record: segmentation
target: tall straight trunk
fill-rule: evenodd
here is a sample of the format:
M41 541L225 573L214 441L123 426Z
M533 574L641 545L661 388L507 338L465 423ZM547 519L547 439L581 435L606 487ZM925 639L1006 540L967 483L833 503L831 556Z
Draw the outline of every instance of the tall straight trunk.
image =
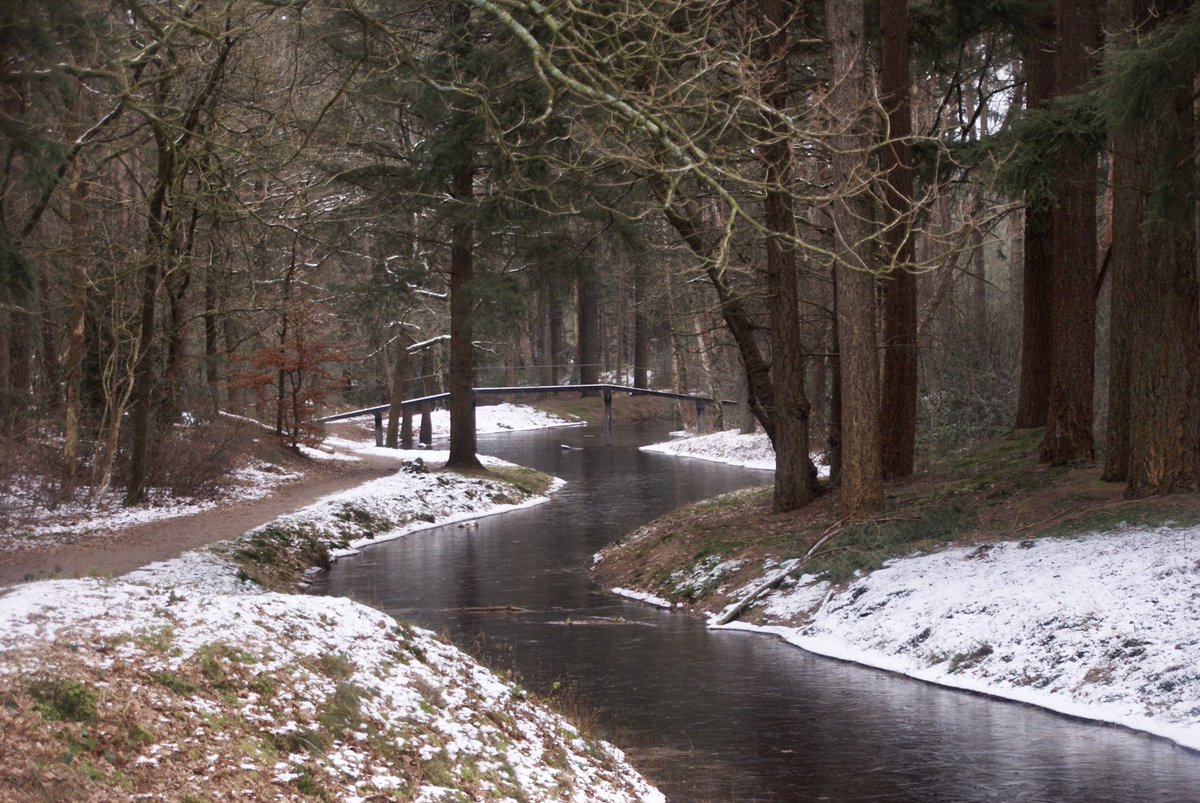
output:
M829 339L829 365L830 397L827 441L829 473L830 483L840 487L842 470L842 393L841 362L839 354L839 339L836 292L836 267L831 272L833 276L834 299L832 303L834 314L832 318Z
M615 348L610 354L610 371L617 384L628 384L630 376L625 370L628 364L627 343L628 339L626 321L627 316L628 276L627 266L622 260L618 268L617 285L615 297L614 322L614 332Z
M133 371L133 395L130 421L131 437L129 470L124 499L126 505L140 504L144 500L154 451L152 426L154 421L153 408L156 342L157 298L164 271L164 262L169 259L172 209L167 195L175 174L175 154L163 132L158 132L158 164L156 180L149 207L149 232L147 244L147 258L142 270L142 280L136 362Z
M81 395L85 342L87 301L87 229L88 219L85 194L86 190L80 175L81 169L77 165L73 167L69 214L72 243L72 262L65 384L64 439L60 488L60 497L66 501L73 497L77 478L82 400Z
M831 79L829 105L840 112L845 125L832 139L832 171L845 188L833 204L837 282L837 308L842 397L842 442L841 509L844 519L862 520L882 511L884 504L881 469L878 366L875 320L875 276L870 272L872 256L866 221L870 219L867 202L856 185L866 176L869 144L865 119L866 101L865 55L866 51L864 0L826 0Z
M884 285L881 397L881 468L884 479L907 478L913 474L917 407L918 375L917 305L916 277L907 266L914 262L913 234L910 223L914 192L911 147L908 140L912 133L908 33L908 0L881 0L881 91L890 135L883 151L885 214L885 243L892 265Z
M548 294L548 358L550 379L547 384L558 384L562 378L562 358L564 350L564 321L561 300L557 291L551 290Z
M1097 158L1090 152L1065 152L1056 184L1057 205L1052 214L1054 263L1051 280L1051 320L1050 383L1045 434L1040 449L1040 461L1056 466L1090 461L1094 458L1092 436L1095 333L1096 202ZM1099 30L1095 0L1057 0L1056 18L1059 49L1056 59L1056 94L1062 96L1080 91L1092 75L1092 54L1097 47Z
M402 401L403 401L409 373L409 364L408 339L405 327L401 323L396 341L396 354L393 366L389 403L389 411L385 444L387 448L397 449L400 445L400 432L403 415ZM410 420L409 440L411 443L411 418Z
M426 349L422 354L420 383L421 387L421 396L431 395L433 384L431 378L433 370L433 357L431 349ZM432 441L432 404L427 402L420 407L421 419L419 426L418 442L426 446L430 445Z
M1051 301L1050 280L1053 270L1054 246L1050 207L1043 205L1027 205L1024 212L1024 244L1022 312L1021 364L1017 406L1014 424L1016 428L1031 428L1045 426L1050 380L1050 351ZM1026 100L1029 109L1043 109L1054 94L1055 56L1051 44L1054 34L1054 16L1051 2L1044 0L1044 7L1037 21L1042 42L1033 45L1025 60Z
M1109 225L1112 237L1109 265L1110 297L1108 407L1104 465L1101 479L1112 482L1125 482L1128 476L1130 453L1130 387L1131 373L1130 334L1136 289L1132 284L1139 264L1145 258L1142 226L1145 213L1146 191L1136 183L1144 171L1143 132L1138 130L1113 130L1110 141L1110 190L1112 198ZM1134 26L1145 22L1146 0L1114 0L1111 10L1117 29L1110 46L1126 47L1134 41Z
M678 277L672 274L667 274L668 304L668 315L670 322L670 329L672 377L671 389L680 393L690 393L690 381L686 356L686 343L683 335L680 330L681 313L678 304L679 298ZM679 404L679 410L684 410L683 406Z
M635 262L632 279L634 331L633 360L633 385L637 388L649 389L649 317L646 310L646 284L648 280L645 268L640 259Z
M599 329L599 298L596 280L590 269L585 268L577 279L577 360L579 384L584 385L596 384L599 380L601 359Z
M1200 488L1200 290L1197 286L1195 132L1193 83L1199 65L1195 55L1187 69L1179 72L1163 106L1133 123L1134 162L1130 166L1131 193L1142 195L1141 208L1155 211L1144 216L1139 230L1144 239L1139 253L1120 267L1133 274L1123 288L1128 295L1129 349L1129 451L1127 497L1140 497ZM1126 22L1145 33L1159 20L1186 12L1190 3L1180 0L1130 0ZM1117 288L1114 272L1114 298Z
M221 366L219 344L220 329L219 324L219 297L217 269L215 262L215 255L211 255L205 274L203 323L204 337L204 379L210 404L210 413L215 415L219 409L220 403Z
M450 449L447 468L480 468L482 464L478 461L475 423L473 330L474 303L473 298L473 228L470 205L473 198L474 168L467 160L455 169L452 179L452 194L456 202L459 218L452 229L450 277L450 304L451 312L449 358Z
M757 40L756 55L762 74L762 97L771 112L764 122L764 131L770 138L759 147L765 171L764 224L769 233L766 240L766 280L771 331L771 373L775 406L774 448L776 465L773 504L775 512L791 512L804 506L812 499L812 478L809 474L809 405L804 386L805 351L801 339L795 236L796 231L791 186L793 173L791 147L787 124L789 89L788 47L789 4L780 0L759 0L759 13L766 28Z

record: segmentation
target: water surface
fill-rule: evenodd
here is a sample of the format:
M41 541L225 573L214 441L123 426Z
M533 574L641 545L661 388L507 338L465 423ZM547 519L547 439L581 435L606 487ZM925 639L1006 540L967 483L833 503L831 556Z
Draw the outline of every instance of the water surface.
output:
M685 503L741 487L770 483L771 474L638 451L637 445L664 438L661 426L617 428L611 446L596 428L480 436L480 451L561 476L569 485L551 501L536 508L479 519L477 528L449 525L378 545L334 565L324 592L351 596L442 633L501 670L511 669L523 685L543 694L567 697L673 801L1200 801L1200 756L1141 734L1067 719L1030 707L986 699L811 655L771 637L748 633L707 631L698 619L622 600L596 587L586 574L595 552L634 527ZM510 607L528 611L483 613L467 609ZM600 618L627 620L598 625Z

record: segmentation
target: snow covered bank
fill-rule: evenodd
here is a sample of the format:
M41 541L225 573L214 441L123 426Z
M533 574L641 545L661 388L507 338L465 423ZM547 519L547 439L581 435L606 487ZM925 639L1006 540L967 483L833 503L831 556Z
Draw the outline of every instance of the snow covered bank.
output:
M372 799L594 801L663 800L611 745L584 737L564 719L529 701L520 690L426 631L401 625L389 616L349 600L269 593L238 579L234 567L210 555L193 554L114 580L49 581L19 586L0 598L0 719L7 759L0 767L0 797L176 799L185 788L210 800Z
M547 477L484 457L497 476L430 471L445 453L386 451L396 461L397 472L330 497L215 548L137 570L117 580L50 581L21 585L0 596L0 720L8 760L0 764L0 798L111 799L177 799L182 788L208 799L308 800L649 801L665 799L632 768L618 748L580 734L567 720L528 699L523 691L429 633L350 600L269 592L248 577L291 588L298 573L331 554L442 523L496 513L545 500Z
M645 451L687 457L763 470L775 470L774 450L766 434L760 432L745 434L735 430L724 430L705 435L679 437L670 441L641 447Z
M548 498L531 490L531 485L519 486L510 481L516 476L527 476L533 485L539 485L537 474L496 458L481 456L480 461L488 468L501 470L501 476L494 478L431 470L445 463L448 452L380 449L397 462L398 470L394 473L322 499L313 504L251 532L233 544L234 549L264 530L301 529L314 533L331 550L334 557L354 554L363 546L396 538L430 527L494 514L541 503ZM336 441L339 446L346 444L374 452L377 447L360 445L347 441ZM545 491L550 492L561 486L561 481L551 478Z
M761 597L742 617L757 624L734 622L725 627L769 632L816 653L894 671L926 681L1025 702L1075 716L1123 725L1162 736L1193 749L1200 749L1200 563L1200 528L1095 534L1075 539L1042 539L992 544L903 559L837 589L806 574ZM734 596L751 592L751 583Z
M683 433L672 433L684 435L667 442L643 446L642 450L727 464L762 470L775 470L775 454L770 440L765 433L757 432L748 434L733 430L724 430L705 435L687 435ZM828 476L828 468L819 457L815 457L820 476Z

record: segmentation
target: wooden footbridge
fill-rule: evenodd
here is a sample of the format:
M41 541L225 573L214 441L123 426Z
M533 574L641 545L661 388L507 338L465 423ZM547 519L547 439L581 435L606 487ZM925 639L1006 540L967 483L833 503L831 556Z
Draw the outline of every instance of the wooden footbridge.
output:
M483 396L537 395L598 392L602 394L604 403L606 436L611 436L612 422L612 406L614 394L656 396L674 400L695 402L698 424L702 421L706 405L738 404L732 400L717 400L711 397L660 390L647 389L611 384L513 386L507 387L477 387L473 389L473 401ZM383 446L383 417L390 410L391 404L383 404L318 418L317 423L330 423L373 415L376 446ZM434 404L449 400L450 393L440 393L401 401L401 409L429 410Z

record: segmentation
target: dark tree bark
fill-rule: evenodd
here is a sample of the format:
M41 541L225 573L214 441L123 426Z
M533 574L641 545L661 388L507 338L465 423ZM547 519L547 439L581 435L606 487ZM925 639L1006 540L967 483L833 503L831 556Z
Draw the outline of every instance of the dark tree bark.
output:
M548 347L549 379L546 383L552 385L557 384L561 381L562 373L562 360L564 349L564 324L561 300L557 291L551 290L547 293L548 315Z
M773 507L776 513L798 510L813 498L808 454L810 406L804 388L805 351L801 342L795 238L795 218L791 193L792 159L787 125L789 90L788 45L789 4L780 0L759 0L759 12L765 27L758 38L755 55L762 73L761 95L772 112L763 127L771 138L760 146L767 187L764 200L764 224L770 234L766 241L766 280L772 333L771 368L775 406L774 444L776 461Z
M204 340L204 378L210 401L210 413L216 415L220 405L221 365L221 354L219 346L220 330L220 303L219 280L216 260L211 257L205 273L204 284L204 305L203 318Z
M451 312L449 358L450 452L446 466L453 468L483 468L476 454L477 442L475 426L473 324L474 305L473 296L473 228L468 207L473 197L474 170L468 161L457 167L452 178L452 194L458 206L459 219L455 222L452 233L450 276L450 308Z
M911 136L911 112L907 0L883 0L881 4L881 86L884 108L887 113L889 137L883 152L885 215L885 244L893 266L884 284L881 398L881 466L884 479L908 478L913 472L917 407L918 377L917 302L915 275L906 267L914 261L912 231L908 222L913 203L913 176L911 148L907 138Z
M634 323L633 369L634 387L645 389L649 388L648 369L650 354L649 319L646 308L646 284L648 280L645 268L640 258L636 258L632 274L633 313Z
M408 378L410 361L408 349L409 339L402 323L396 341L396 356L394 361L389 401L389 411L385 442L385 447L395 449L400 447L402 421L405 417L402 406ZM411 415L408 419L409 424L408 443L404 448L411 446Z
M1050 383L1045 434L1040 449L1040 460L1055 466L1090 462L1093 458L1093 407L1095 328L1096 202L1097 158L1090 152L1064 153L1056 190L1058 204L1053 212L1054 266L1051 281L1051 320ZM1092 55L1098 44L1099 28L1095 0L1057 0L1056 19L1059 48L1056 59L1056 94L1061 96L1079 92L1092 75Z
M142 270L141 306L139 320L138 357L133 370L134 390L130 420L131 438L129 471L124 502L128 505L139 504L144 500L150 468L153 414L152 405L155 385L154 356L156 349L156 331L157 297L163 273L163 263L170 255L171 205L168 201L168 192L175 175L175 153L165 131L160 128L155 130L159 157L156 178L149 206L149 233L147 241L147 258Z
M448 382L450 421L450 447L447 468L478 469L482 467L477 455L477 438L475 424L473 321L474 313L474 202L475 152L468 136L460 145L457 162L452 168L450 179L450 193L454 201L449 277L450 309L449 373ZM453 2L450 12L450 24L456 38L454 45L457 55L464 56L473 45L469 37L470 6L464 2Z
M1144 170L1142 132L1136 130L1113 130L1110 141L1112 203L1110 208L1112 240L1109 265L1110 296L1108 412L1102 480L1124 483L1128 476L1130 452L1130 331L1132 327L1132 308L1136 289L1131 285L1138 265L1144 258L1142 230L1146 195L1135 183ZM1134 39L1132 24L1144 20L1144 0L1114 0L1112 10L1117 29L1111 43L1117 46L1128 46Z
M432 422L431 417L432 405L427 402L420 406L421 419L419 426L418 442L426 446L430 445L432 441ZM432 353L430 349L426 349L422 354L421 366L420 370L421 374L420 383L422 396L431 396L432 384L430 380L433 370L433 364Z
M64 442L60 489L60 497L65 500L72 499L75 490L78 467L82 398L83 363L86 346L87 278L87 240L89 220L86 203L86 188L81 178L81 169L77 165L73 168L69 214L72 242L72 262L65 383Z
M1195 134L1193 82L1198 65L1194 56L1190 71L1179 75L1163 107L1135 122L1127 143L1134 151L1113 156L1128 165L1128 186L1119 186L1124 196L1138 196L1131 205L1144 211L1138 230L1125 236L1141 234L1141 247L1118 260L1116 230L1114 234L1113 289L1115 300L1119 271L1130 273L1128 280L1121 282L1128 309L1129 416L1127 497L1142 497L1196 489L1200 483L1200 289L1197 284ZM1125 22L1145 33L1160 20L1186 11L1190 3L1179 0L1127 0Z
M837 308L842 397L842 442L841 509L844 519L862 520L882 511L884 503L880 461L879 392L875 326L875 277L869 270L872 260L865 222L870 219L865 198L851 188L834 201L833 212L837 266ZM826 0L827 33L830 46L830 106L842 113L845 127L832 138L832 173L853 187L855 179L867 171L868 145L865 122L866 94L865 65L866 48L864 0Z
M840 486L842 469L842 387L837 308L837 271L836 267L830 271L833 290L833 315L831 321L829 345L830 401L827 444L830 483L835 486Z
M1016 428L1032 428L1045 426L1049 388L1051 300L1050 279L1052 275L1054 247L1050 207L1042 205L1028 205L1024 213L1024 245L1022 319L1022 355L1017 407L1014 424ZM1042 41L1033 45L1025 57L1026 101L1029 109L1042 109L1054 94L1054 53L1051 43L1054 33L1054 14L1050 3L1046 2L1037 23Z
M581 385L598 384L601 365L599 326L600 322L599 307L599 296L595 277L589 268L585 267L577 278L576 284L577 316L576 362L578 369L578 380ZM585 391L583 395L594 395L594 391Z

